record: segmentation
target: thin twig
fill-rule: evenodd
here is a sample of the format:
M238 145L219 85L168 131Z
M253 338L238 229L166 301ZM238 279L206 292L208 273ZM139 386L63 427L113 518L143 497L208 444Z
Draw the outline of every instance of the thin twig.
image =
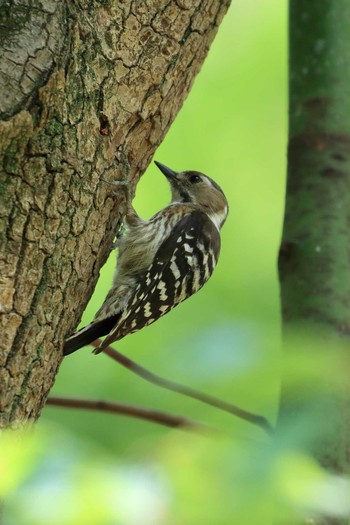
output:
M59 397L49 397L46 402L47 405L71 408L93 410L123 415L149 421L166 426L176 428L181 428L185 430L196 432L206 432L216 430L204 424L181 416L172 415L168 413L142 407L127 404L101 400L93 400Z
M226 402L213 396L203 393L191 388L163 378L149 371L116 350L109 346L102 351L123 366L144 379L158 386L181 394L217 408L234 415L263 429L269 436L273 435L274 431L271 425L265 417L249 412L234 405ZM95 348L99 346L102 341L99 338L90 344Z

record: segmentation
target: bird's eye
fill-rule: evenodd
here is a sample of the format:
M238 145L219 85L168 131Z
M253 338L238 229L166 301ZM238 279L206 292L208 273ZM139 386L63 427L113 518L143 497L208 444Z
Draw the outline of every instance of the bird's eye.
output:
M190 180L191 183L194 184L201 182L202 179L201 178L199 175L192 175L189 180Z

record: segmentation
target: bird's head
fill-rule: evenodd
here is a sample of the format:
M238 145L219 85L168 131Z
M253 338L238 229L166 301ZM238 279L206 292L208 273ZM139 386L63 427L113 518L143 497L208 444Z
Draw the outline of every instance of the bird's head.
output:
M195 171L190 171L176 172L155 160L155 164L166 177L170 184L172 195L172 202L189 203L196 205L199 209L207 214L220 230L227 217L229 208L227 200L222 190L217 183L207 176L202 173Z

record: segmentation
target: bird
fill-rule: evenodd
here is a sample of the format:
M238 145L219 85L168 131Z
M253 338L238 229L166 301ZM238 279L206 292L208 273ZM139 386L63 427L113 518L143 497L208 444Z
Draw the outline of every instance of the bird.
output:
M229 207L225 194L217 183L205 174L193 170L177 172L158 162L154 162L169 182L171 191L171 202L148 220L141 219L128 201L124 222L127 228L118 243L118 258L112 286L103 303L92 322L69 337L64 343L64 355L68 355L102 337L106 336L93 353L100 353L112 343L151 324L198 291L210 278L218 261L221 243L220 231L227 218Z

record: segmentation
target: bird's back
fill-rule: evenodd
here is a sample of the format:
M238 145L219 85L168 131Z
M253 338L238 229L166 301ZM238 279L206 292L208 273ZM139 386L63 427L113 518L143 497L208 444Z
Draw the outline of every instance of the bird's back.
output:
M107 347L111 340L116 341L131 333L135 332L157 320L176 306L199 290L210 277L216 265L220 250L220 235L216 227L206 214L200 211L193 211L183 216L160 245L152 262L139 280L134 293L122 313L116 325L105 340L101 348Z

